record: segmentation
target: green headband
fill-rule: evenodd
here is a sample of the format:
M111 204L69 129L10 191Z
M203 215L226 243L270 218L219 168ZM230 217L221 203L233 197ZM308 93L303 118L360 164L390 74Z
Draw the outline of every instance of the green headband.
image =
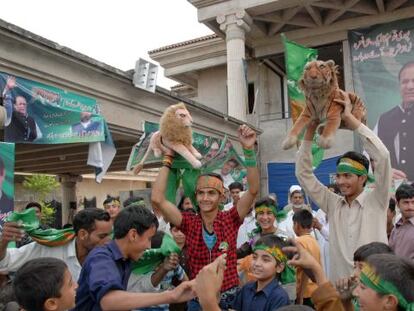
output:
M367 168L366 170L365 166L358 162L349 158L342 158L337 166L337 173L351 173L355 174L359 176L367 176L367 181L371 183L375 181L375 179L373 175L368 173Z
M138 201L132 202L132 203L126 206L126 208L129 207L145 207L145 202L144 200L140 200Z
M272 205L269 206L264 204L256 207L255 208L255 212L256 214L260 212L262 212L266 210L270 210L274 215L278 221L279 222L285 219L287 215L288 214L284 211L281 211L277 212L276 207Z
M408 311L414 311L414 302L408 302L406 300L395 286L395 285L388 281L382 279L379 275L375 273L374 269L366 263L361 271L360 278L361 283L368 287L372 289L379 294L386 295L390 294L395 296L398 300L398 304L403 308Z
M293 283L296 281L296 275L295 271L292 267L287 264L287 258L285 254L283 253L281 249L275 246L273 247L269 247L263 244L259 244L254 246L253 251L262 250L270 254L278 263L282 263L286 264L284 269L280 275L280 280L282 284L286 284Z

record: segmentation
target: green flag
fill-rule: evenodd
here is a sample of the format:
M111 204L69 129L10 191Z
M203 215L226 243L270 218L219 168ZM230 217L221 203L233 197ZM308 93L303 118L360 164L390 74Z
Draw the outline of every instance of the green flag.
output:
M307 62L317 59L318 53L317 49L308 48L291 41L287 40L284 34L282 34L282 38L285 50L285 61L288 83L288 94L291 108L291 112L293 123L295 123L297 119L305 108L306 104L305 96L298 86L298 82L302 75L305 66ZM313 161L313 166L314 168L318 167L322 160L324 155L324 150L315 144L316 137L312 147Z

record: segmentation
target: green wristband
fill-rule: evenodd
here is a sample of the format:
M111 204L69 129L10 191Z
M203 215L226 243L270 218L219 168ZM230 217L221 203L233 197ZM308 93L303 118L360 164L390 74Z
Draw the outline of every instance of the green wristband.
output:
M246 167L255 167L257 166L256 155L254 149L247 149L243 148L243 152L245 157L244 163Z
M252 158L256 159L256 155L254 149L247 149L243 148L243 151L245 158Z

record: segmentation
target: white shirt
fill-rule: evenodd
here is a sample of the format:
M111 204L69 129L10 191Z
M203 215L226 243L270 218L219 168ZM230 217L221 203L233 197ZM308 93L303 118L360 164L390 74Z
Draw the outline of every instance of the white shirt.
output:
M361 139L365 149L374 163L375 188L369 191L364 190L350 205L346 202L345 198L332 192L319 181L313 173L312 164L311 146L312 142L304 141L299 149L296 164L296 176L302 186L310 197L322 210L328 214L329 224L329 243L330 271L331 281L335 281L340 278L348 277L353 272L353 254L358 247L376 241L388 244L386 229L386 218L389 201L391 184L391 174L390 155L388 150L378 137L367 127L362 124L355 131Z
M256 221L254 211L253 212L244 218L244 222L243 223L240 227L238 232L237 241L237 248L238 248L245 243L249 241L249 237L248 234L253 231L256 227Z
M12 272L16 272L23 264L32 259L46 257L50 257L60 259L64 261L68 267L68 269L71 273L74 280L78 280L82 268L76 256L75 238L72 241L62 246L50 247L39 244L35 242L30 243L19 248L8 248L6 255L0 262L0 271Z

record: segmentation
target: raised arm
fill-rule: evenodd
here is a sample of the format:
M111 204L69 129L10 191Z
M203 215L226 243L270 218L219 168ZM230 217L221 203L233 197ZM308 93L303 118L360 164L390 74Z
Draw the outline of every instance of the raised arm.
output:
M344 100L337 100L335 101L344 106L344 111L342 115L342 119L348 128L356 132L357 132L363 143L364 147L374 164L373 168L375 180L375 187L371 193L371 197L375 199L384 209L388 207L388 203L392 179L392 172L390 158L390 153L386 147L373 131L359 121L352 113L352 106L348 95L345 92L344 96Z
M298 180L300 184L304 190L311 198L324 212L328 213L328 196L333 193L327 189L316 177L313 172L312 161L311 148L314 134L318 125L317 121L312 121L308 126L305 135L304 139L301 145L297 154L295 169L295 173Z
M245 162L247 169L247 180L249 188L245 193L240 199L237 205L237 210L240 217L242 220L248 214L251 207L259 191L259 171L257 167L256 158L254 147L256 140L256 132L245 125L239 126L238 132L239 140L243 148L244 153L245 157Z
M171 223L180 228L182 221L182 217L181 213L176 206L167 200L165 196L165 192L170 168L172 160L172 152L169 153L164 156L163 166L160 170L152 190L151 201L154 207L159 209L163 216L166 221Z

